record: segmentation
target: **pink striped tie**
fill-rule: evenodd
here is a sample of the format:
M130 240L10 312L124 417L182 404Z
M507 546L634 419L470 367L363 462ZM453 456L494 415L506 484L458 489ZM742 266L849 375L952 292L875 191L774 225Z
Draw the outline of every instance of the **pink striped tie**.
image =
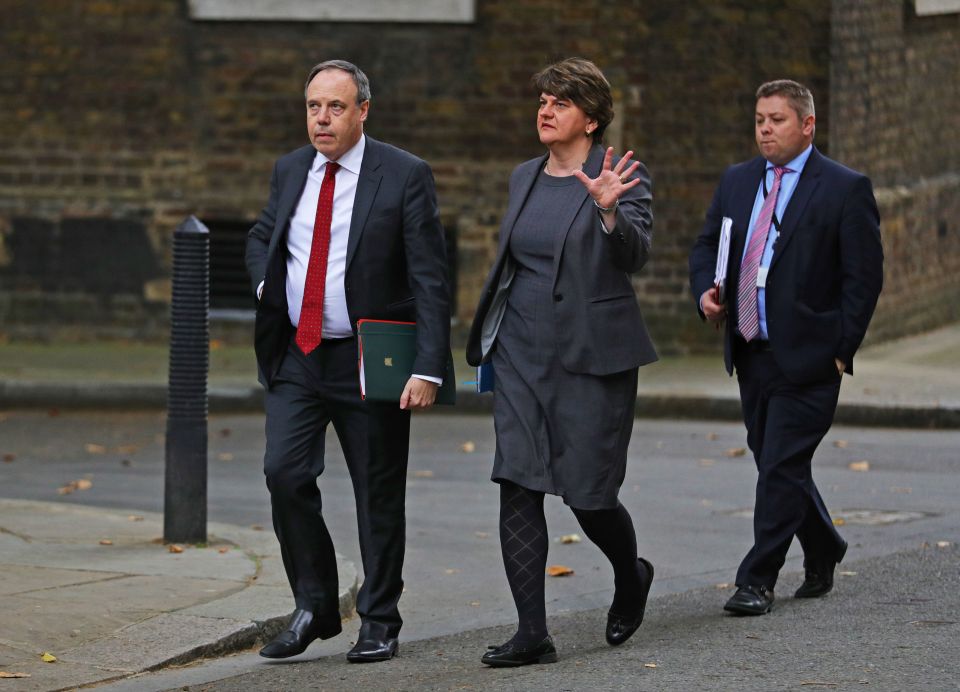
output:
M739 278L738 293L738 329L743 338L748 342L759 336L759 320L757 296L757 280L760 263L766 243L775 208L783 174L792 170L784 167L774 167L774 182L764 201L758 217L745 255L742 262Z

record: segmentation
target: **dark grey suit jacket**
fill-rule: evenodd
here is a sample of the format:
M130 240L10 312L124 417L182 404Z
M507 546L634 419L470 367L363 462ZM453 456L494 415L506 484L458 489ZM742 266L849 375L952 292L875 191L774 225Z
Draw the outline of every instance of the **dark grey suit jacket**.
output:
M413 373L444 378L449 351L450 305L446 253L431 170L424 161L402 150L367 136L350 225L344 282L348 311L354 332L360 318L417 322L417 351ZM269 387L279 369L291 335L286 294L286 238L292 214L301 195L317 150L307 145L278 159L273 172L269 200L248 235L246 261L254 293L262 279L264 286L257 311L255 334L255 348L262 382Z
M620 200L615 228L609 236L601 230L599 214L585 187L578 185L573 189L579 203L573 205L574 212L570 217L556 219L559 231L555 243L553 271L554 319L559 326L557 347L562 365L571 372L604 375L625 371L656 360L657 356L642 317L629 274L639 271L647 261L652 239L651 182L647 171L642 164L634 175L642 182L624 193ZM500 227L498 254L484 286L468 339L467 360L472 366L488 360L502 314L514 268L508 249L512 231L525 201L546 161L546 155L520 164L510 177L508 207ZM605 150L600 145L591 149L584 171L591 179L600 174Z
M864 337L882 287L883 254L879 226L879 214L869 178L826 157L813 148L783 216L767 278L765 306L769 338L775 360L788 379L796 383L813 382L836 377L835 357L841 360L852 375L854 356ZM724 339L726 369L732 374L735 354L734 326L738 323L736 293L746 234L757 192L767 163L759 157L726 169L708 211L704 226L689 256L690 285L698 306L700 297L713 283L721 220L725 216L733 219L727 283L727 315Z

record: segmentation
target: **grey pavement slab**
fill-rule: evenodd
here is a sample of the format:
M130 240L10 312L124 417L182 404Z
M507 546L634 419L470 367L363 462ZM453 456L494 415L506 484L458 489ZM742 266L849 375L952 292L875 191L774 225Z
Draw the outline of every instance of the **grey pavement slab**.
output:
M162 516L156 513L101 509L71 504L0 499L0 672L30 674L14 683L3 680L0 685L17 684L16 690L62 689L101 682L164 666L245 649L277 633L294 607L282 568L276 539L268 532L217 523L209 524L209 543L201 546L179 545L183 552L173 552L162 541ZM340 559L341 616L352 615L358 574L353 564ZM53 654L58 661L49 663L40 660L43 653Z

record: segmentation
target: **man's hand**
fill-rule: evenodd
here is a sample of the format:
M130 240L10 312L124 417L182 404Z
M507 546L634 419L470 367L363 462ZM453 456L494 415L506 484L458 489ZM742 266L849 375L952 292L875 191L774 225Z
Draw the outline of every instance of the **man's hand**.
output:
M400 409L425 410L432 406L436 398L438 385L412 376L408 381L400 397Z
M719 302L718 287L712 287L703 293L700 299L700 307L708 321L717 324L723 320L726 316L726 309L724 305Z
M842 376L845 370L845 365L840 359L836 358L835 359L835 364L837 368L839 375L841 375Z

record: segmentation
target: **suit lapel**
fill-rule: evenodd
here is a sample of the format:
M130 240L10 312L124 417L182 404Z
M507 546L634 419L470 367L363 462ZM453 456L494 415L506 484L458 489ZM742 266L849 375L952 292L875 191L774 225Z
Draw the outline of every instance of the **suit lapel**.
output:
M310 145L302 148L291 164L287 178L292 184L288 184L281 190L280 197L277 207L277 214L274 227L282 229L281 234L275 234L271 239L271 253L281 241L285 243L286 236L288 232L290 217L303 191L311 165L315 159L316 149Z
M570 194L564 207L558 210L558 228L563 230L557 236L555 240L553 262L553 276L555 282L558 275L560 262L565 241L580 210L589 197L586 187L578 181L576 185L572 186ZM592 179L598 176L602 167L605 149L595 144L590 150L587 160L583 168L584 173Z
M821 171L821 156L815 147L811 152L784 213L781 223L780 234L770 266L771 271L775 267L779 259L783 255L795 233L795 229L819 183L819 179Z
M379 142L366 135L365 148L358 179L350 226L345 266L348 270L356 252L363 230L382 180L380 151Z
M536 165L529 167L517 181L515 190L511 190L509 204L501 224L499 253L502 254L509 245L509 239L519 215L529 195L540 172L543 168L547 157L543 156L538 160Z

